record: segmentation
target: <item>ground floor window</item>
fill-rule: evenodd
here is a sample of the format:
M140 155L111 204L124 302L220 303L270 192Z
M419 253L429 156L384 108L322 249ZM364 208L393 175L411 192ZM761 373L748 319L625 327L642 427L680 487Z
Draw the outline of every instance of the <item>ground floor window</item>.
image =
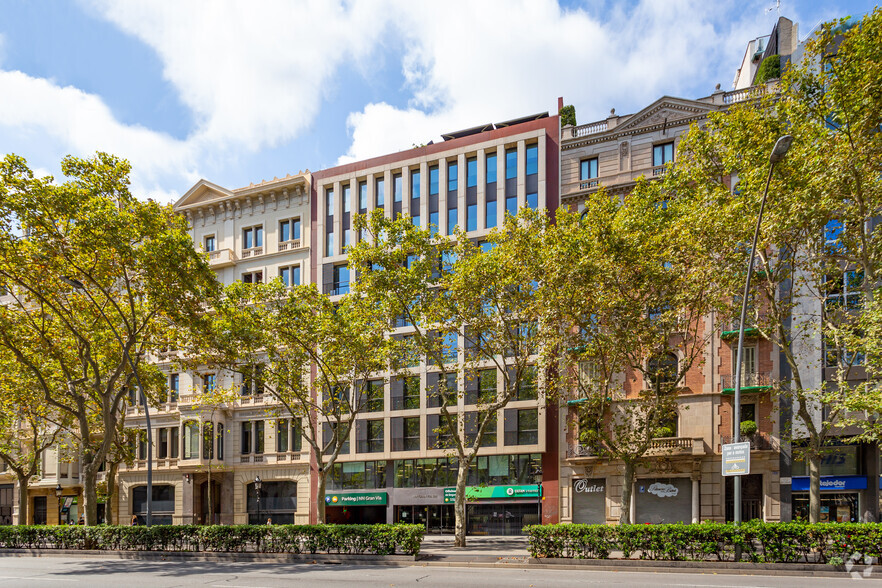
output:
M328 506L326 509L326 519L328 524L379 524L386 523L386 506Z
M820 500L820 522L860 522L859 493L822 492ZM792 496L792 511L794 520L809 520L809 492L794 492Z
M525 525L536 524L538 520L538 505L534 503L494 503L490 504L473 504L467 505L467 535L485 535L506 536L523 535L522 529Z
M763 474L751 474L749 475L741 476L742 481L741 484L741 520L746 521L758 519L763 520ZM726 522L734 521L734 476L726 476L725 481L726 511Z
M14 485L11 484L7 485L0 485L0 525L12 525L12 516L14 496Z
M175 509L175 488L171 485L153 485L152 490L152 524L159 525L168 525L173 524L173 517ZM147 486L138 486L132 489L132 511L139 525L146 524L147 506Z
M265 481L261 483L259 508L257 499L258 495L253 483L246 485L247 497L247 505L249 524L264 524L271 519L272 524L293 524L297 505L297 483L292 481Z
M47 500L46 496L35 496L33 504L34 509L33 514L33 523L36 525L43 525L47 524Z
M427 534L453 534L455 529L455 513L453 504L445 504L441 505L415 505L395 506L395 522L405 524L419 524L425 526Z

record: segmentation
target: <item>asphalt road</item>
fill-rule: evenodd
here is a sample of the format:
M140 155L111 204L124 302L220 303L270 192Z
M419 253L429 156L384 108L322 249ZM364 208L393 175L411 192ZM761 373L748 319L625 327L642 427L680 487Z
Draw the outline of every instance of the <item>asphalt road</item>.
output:
M112 588L199 586L226 588L245 588L294 586L319 586L352 588L375 587L427 587L450 588L464 586L479 586L483 588L536 588L548 586L559 588L594 586L634 587L687 586L693 587L742 588L749 586L811 588L815 587L876 585L882 587L882 570L878 579L855 580L846 576L841 579L801 577L779 577L755 575L719 575L700 573L654 573L463 567L430 567L415 565L401 567L377 566L240 562L160 561L49 557L0 557L0 586L61 588L65 587Z

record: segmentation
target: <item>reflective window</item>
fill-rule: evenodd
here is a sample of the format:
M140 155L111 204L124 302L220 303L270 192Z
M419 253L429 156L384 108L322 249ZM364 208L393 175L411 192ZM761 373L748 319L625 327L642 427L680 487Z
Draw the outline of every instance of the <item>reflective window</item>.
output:
M538 173L538 145L531 145L526 147L526 175L533 175Z
M495 183L497 180L497 156L495 152L486 155L486 184Z
M487 201L485 204L485 228L492 228L497 226L497 203L494 199L494 201Z
M653 166L661 166L668 162L673 161L674 157L674 142L670 142L659 145L655 145L653 148Z
M580 180L584 180L593 179L598 177L598 158L592 158L590 159L582 160L580 163Z
M467 160L467 187L477 187L477 158L473 157L468 159Z
M435 195L439 193L439 169L437 165L429 168L429 195Z
M511 179L517 177L517 149L512 148L507 150L505 154L506 158L506 179Z
M447 167L448 179L448 191L456 191L458 187L458 164L455 162L450 162Z

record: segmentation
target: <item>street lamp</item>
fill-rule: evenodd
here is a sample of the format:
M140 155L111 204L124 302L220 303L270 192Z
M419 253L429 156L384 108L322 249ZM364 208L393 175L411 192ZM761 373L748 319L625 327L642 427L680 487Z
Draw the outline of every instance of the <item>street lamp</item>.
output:
M254 485L256 493L257 505L257 524L260 524L261 516L261 490L262 482L261 477L257 476L254 481Z
M542 492L542 476L543 472L541 466L538 466L531 472L534 477L536 481L537 489L537 524L542 524L542 514L541 510Z
M58 525L61 525L61 502L63 490L59 482L55 488L55 495L57 499Z
M61 276L61 281L84 293L94 305L111 329L123 352L124 356L132 370L135 377L139 396L145 412L147 435L147 486L146 509L146 527L152 526L152 455L153 437L148 403L142 387L138 372L117 330L102 309L101 305L97 303L83 284L78 279Z
M734 403L735 418L734 443L740 442L741 406L741 376L746 315L757 244L770 183L775 164L783 160L793 141L793 137L789 135L783 135L776 142L769 159L770 165L751 247L744 292L741 308L736 363ZM736 475L733 482L734 488L734 522L736 526L741 523L741 476ZM737 552L736 559L741 555Z

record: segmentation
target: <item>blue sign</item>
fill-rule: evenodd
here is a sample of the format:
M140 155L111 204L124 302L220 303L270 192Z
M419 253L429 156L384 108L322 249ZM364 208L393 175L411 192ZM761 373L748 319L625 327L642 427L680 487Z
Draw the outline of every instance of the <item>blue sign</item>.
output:
M860 490L867 489L867 476L845 475L842 476L821 476L820 485L821 491ZM809 491L810 482L808 476L792 477L792 491Z

